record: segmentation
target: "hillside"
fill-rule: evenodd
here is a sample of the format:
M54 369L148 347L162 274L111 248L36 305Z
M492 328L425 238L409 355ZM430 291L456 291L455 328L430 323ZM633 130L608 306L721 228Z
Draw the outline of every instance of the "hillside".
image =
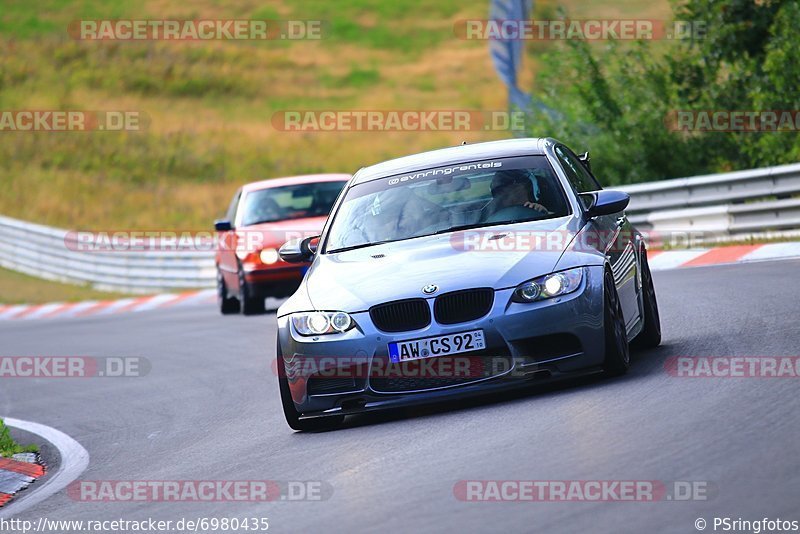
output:
M141 132L20 133L0 132L0 214L66 227L97 228L170 228L205 229L224 208L236 185L259 178L315 172L353 172L362 166L410 152L507 136L505 132L304 133L276 131L270 120L280 110L506 109L506 94L491 65L486 42L455 39L452 26L456 20L487 17L486 0L345 0L334 2L317 0L259 2L203 0L192 4L168 1L86 0L79 2L5 0L0 22L0 110L136 110L147 116L147 128ZM104 18L251 19L318 19L324 21L324 37L321 41L213 42L81 42L70 39L66 30L72 20ZM597 1L587 8L572 0L564 3L573 17L669 17L667 0ZM522 86L530 87L536 65L536 45L530 45ZM537 12L552 12L556 2L537 2Z

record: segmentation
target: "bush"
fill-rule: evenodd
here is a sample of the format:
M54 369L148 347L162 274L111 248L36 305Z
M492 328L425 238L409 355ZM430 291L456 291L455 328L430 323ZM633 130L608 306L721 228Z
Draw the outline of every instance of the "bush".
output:
M568 41L566 45L545 53L537 85L542 88L536 96L549 108L532 112L528 131L533 135L551 135L579 150L593 150L593 166L604 184L623 184L794 162L800 157L800 143L797 132L674 132L665 121L676 110L770 111L800 109L800 98L795 88L800 75L800 56L791 32L800 24L800 5L790 0L766 0L762 2L687 0L675 7L676 20L707 22L707 38L671 43L668 55L659 48L664 43L642 42L624 46L613 42L601 48L581 41Z
M11 436L8 428L0 418L0 456L5 457L9 457L15 454L25 452L38 452L38 447L34 446L29 446L23 447L18 445Z

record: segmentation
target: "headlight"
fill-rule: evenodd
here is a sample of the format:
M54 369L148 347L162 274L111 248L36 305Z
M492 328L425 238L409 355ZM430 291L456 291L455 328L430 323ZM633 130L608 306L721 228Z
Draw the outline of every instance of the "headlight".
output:
M330 312L314 311L316 312L306 312L296 313L291 316L292 323L294 327L300 334L305 336L320 335L345 332L354 326L354 322L348 314L340 311Z
M583 276L584 269L580 267L548 275L520 284L515 290L512 297L512 301L520 303L527 303L559 296L574 292L580 286Z
M280 259L279 254L277 250L273 248L267 248L262 250L259 254L259 258L262 264L269 265L276 263Z

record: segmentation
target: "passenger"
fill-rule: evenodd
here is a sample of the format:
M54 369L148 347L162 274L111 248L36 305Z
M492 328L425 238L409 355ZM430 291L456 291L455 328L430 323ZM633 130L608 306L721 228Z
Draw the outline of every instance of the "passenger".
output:
M370 237L372 241L392 240L429 233L450 226L450 212L437 204L421 197L410 187L400 187L377 194L370 210L374 218L371 225L372 231Z

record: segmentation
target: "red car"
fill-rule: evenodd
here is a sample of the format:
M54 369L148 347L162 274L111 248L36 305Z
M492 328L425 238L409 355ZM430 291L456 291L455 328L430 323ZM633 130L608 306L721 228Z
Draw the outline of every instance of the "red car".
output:
M233 197L225 219L215 221L215 230L219 232L216 256L218 300L222 315L242 312L247 315L265 312L265 298L270 296L279 298L291 295L298 287L309 264L289 264L280 259L277 249L288 240L320 234L330 210L350 176L345 174L322 174L265 180L243 186Z

